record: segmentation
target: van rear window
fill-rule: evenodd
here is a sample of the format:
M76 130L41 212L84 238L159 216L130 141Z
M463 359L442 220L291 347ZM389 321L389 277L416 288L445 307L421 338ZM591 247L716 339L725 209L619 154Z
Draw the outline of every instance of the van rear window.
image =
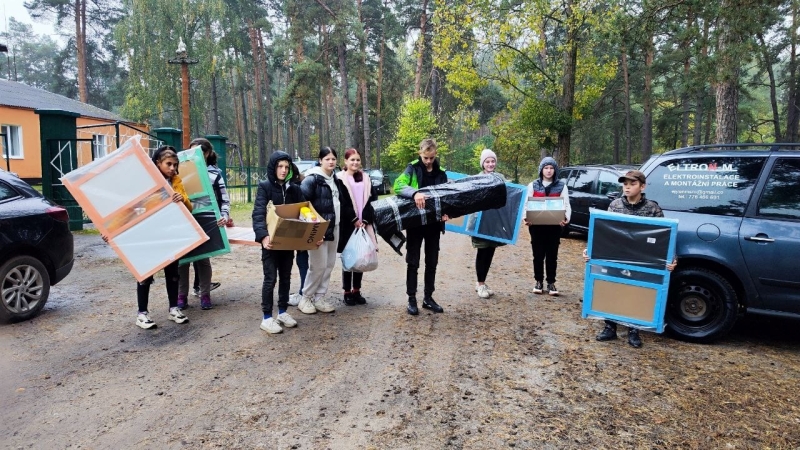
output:
M663 162L648 175L646 192L647 198L657 201L662 209L667 210L730 216L742 216L749 200L754 186L766 158L762 157L695 157L675 159Z

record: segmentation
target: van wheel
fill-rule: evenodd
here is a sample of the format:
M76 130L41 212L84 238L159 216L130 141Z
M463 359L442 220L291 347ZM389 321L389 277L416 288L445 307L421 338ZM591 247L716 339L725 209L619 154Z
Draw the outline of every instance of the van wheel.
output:
M737 295L733 287L725 278L710 270L699 268L685 268L677 271L672 275L665 318L669 333L679 339L691 342L708 343L720 338L730 331L737 319L738 311Z
M27 320L37 315L44 306L49 295L50 283L49 275L44 265L37 259L30 256L23 255L14 257L0 267L0 311L0 321L9 322Z

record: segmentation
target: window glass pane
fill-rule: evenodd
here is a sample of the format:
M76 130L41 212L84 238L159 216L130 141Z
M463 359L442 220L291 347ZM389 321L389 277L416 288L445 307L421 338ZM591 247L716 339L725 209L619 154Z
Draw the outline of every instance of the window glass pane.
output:
M0 183L0 202L13 198L20 196L14 189L4 183Z
M657 201L663 210L668 210L732 216L742 216L749 200L755 183L764 165L765 157L700 157L671 159L662 163L648 176L646 193L648 198Z
M106 135L94 135L93 148L93 159L100 158L107 155L108 144L108 140Z
M3 145L3 156L5 157L7 152L10 150L10 157L22 157L21 136L21 130L19 126L6 125L2 125L0 133L5 134Z
M600 195L606 195L613 192L621 192L621 185L618 181L619 177L616 173L608 172L610 171L601 170L599 174L598 181L599 186L598 191Z
M566 185L570 174L570 170L568 169L563 169L559 171L558 179L562 180Z
M572 185L567 187L574 192L579 192L592 193L592 184L596 175L597 170L590 170L583 169L579 170L574 170L571 175Z
M794 159L784 158L777 161L767 182L760 202L758 214L764 217L768 217L788 219L800 219L800 159Z

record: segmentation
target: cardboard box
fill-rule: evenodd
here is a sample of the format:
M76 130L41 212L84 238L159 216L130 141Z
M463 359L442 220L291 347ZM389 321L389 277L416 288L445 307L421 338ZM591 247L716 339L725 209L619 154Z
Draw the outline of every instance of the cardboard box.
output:
M525 207L526 213L526 218L529 224L534 225L559 225L565 218L566 210L563 197L528 197Z
M322 220L320 216L309 202L279 205L274 205L271 201L267 207L267 215L266 219L268 231L271 238L272 250L313 250L317 248L315 243L323 238L329 225L328 221ZM300 209L306 205L320 218L320 222L307 222L299 220Z

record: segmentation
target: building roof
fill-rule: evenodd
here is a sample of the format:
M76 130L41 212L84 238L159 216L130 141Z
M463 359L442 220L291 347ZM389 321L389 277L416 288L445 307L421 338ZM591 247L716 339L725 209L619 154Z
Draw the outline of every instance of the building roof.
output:
M35 109L57 109L81 114L81 116L118 121L124 120L115 113L57 94L16 82L0 79L0 106L6 106Z

